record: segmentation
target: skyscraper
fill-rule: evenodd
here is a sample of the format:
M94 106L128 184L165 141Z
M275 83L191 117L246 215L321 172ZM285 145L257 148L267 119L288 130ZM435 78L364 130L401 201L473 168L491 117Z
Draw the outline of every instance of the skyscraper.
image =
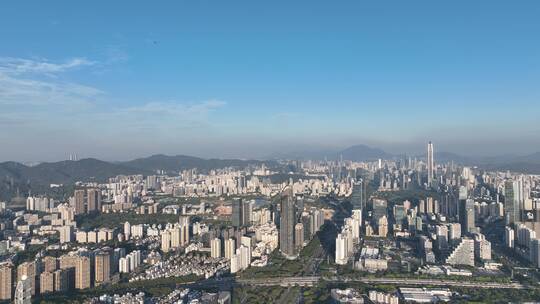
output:
M459 210L460 212L459 217L462 229L462 234L470 233L474 232L476 227L475 224L475 220L474 199L467 199L465 200L460 200L460 206Z
M280 250L285 257L289 259L293 259L296 258L295 251L294 233L295 221L296 218L295 213L295 206L293 198L292 187L287 187L281 195L281 212L279 242L280 240Z
M504 189L504 194L505 198L504 207L506 225L517 224L520 220L520 213L522 197L522 185L521 181L509 180L505 182Z
M427 152L427 160L428 180L428 187L431 187L433 183L434 175L434 151L432 142L431 141L428 143Z
M351 198L351 204L353 205L353 209L357 209L364 210L365 206L364 205L364 200L363 181L361 180L356 182L355 182L352 189Z
M242 221L241 221L243 226L249 226L251 221L252 214L253 208L253 202L251 201L247 201L249 202L243 202L242 207Z
M243 225L244 216L243 213L244 213L243 200L240 198L236 198L233 200L232 207L232 225L235 227L239 227Z

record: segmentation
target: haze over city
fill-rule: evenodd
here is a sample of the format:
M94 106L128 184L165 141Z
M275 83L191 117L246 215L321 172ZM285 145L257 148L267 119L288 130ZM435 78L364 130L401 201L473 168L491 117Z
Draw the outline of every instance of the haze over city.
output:
M168 2L150 7L139 3L93 1L86 3L63 1L48 3L21 1L2 5L0 12L0 143L0 161L53 161L66 159L70 153L107 160L127 160L159 153L225 158L266 158L276 154L306 151L338 151L357 144L364 144L393 153L423 154L428 140L436 141L438 150L470 156L523 155L539 151L540 75L539 4L535 1L521 1L517 4L503 1L454 1L450 3L420 1L388 3L345 1L338 4L318 1L284 2Z
M257 304L539 303L540 289L540 1L435 1L421 0L399 1L206 1L54 1L22 0L0 2L0 304Z

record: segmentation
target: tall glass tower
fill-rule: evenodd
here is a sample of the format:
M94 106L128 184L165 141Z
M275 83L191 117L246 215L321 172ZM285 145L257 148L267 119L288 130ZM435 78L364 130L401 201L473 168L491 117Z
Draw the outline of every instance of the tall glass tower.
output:
M434 151L432 142L431 141L428 143L427 152L427 163L428 179L427 183L429 187L431 187L433 183L434 175Z

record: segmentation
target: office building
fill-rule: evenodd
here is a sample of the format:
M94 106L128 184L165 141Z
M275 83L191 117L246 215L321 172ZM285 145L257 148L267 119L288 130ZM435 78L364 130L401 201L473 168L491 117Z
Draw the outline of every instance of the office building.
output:
M239 198L234 198L232 204L232 225L235 227L240 227L244 225L244 221L243 223L244 217L243 213L244 211L244 204L243 199Z
M504 205L505 219L506 225L516 224L520 222L521 203L522 197L522 185L521 181L507 180L504 185L504 194L505 198Z
M459 216L463 234L472 233L476 231L475 220L475 205L473 199L467 199L463 200L460 200L460 214Z
M429 188L433 186L434 178L434 172L435 168L434 159L434 149L431 140L428 144L427 151L427 164L428 178L427 182Z
M281 195L281 204L280 235L279 233L280 245L280 250L283 255L288 259L292 259L296 258L296 254L294 238L294 228L296 223L295 206L291 187L287 187Z

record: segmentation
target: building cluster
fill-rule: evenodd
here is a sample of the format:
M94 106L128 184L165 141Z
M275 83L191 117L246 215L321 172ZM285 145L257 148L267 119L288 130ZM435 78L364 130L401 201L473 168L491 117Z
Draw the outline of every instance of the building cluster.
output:
M210 304L231 304L231 295L229 291L213 292L204 292L183 288L177 288L165 296L159 297L152 297L142 292L135 294L131 293L110 295L105 294L91 299L84 302L84 304L174 304L178 303L195 304L207 303Z
M75 289L80 290L111 283L118 279L117 274L126 268L125 261L128 261L127 269L133 270L140 266L141 252L137 250L133 251L127 255L124 248L115 248L103 247L95 250L80 250L67 253L58 257L50 256L37 257L33 260L21 263L16 268L10 263L4 263L0 265L0 300L18 300L24 298L52 293L64 293ZM20 303L28 303L24 301Z

